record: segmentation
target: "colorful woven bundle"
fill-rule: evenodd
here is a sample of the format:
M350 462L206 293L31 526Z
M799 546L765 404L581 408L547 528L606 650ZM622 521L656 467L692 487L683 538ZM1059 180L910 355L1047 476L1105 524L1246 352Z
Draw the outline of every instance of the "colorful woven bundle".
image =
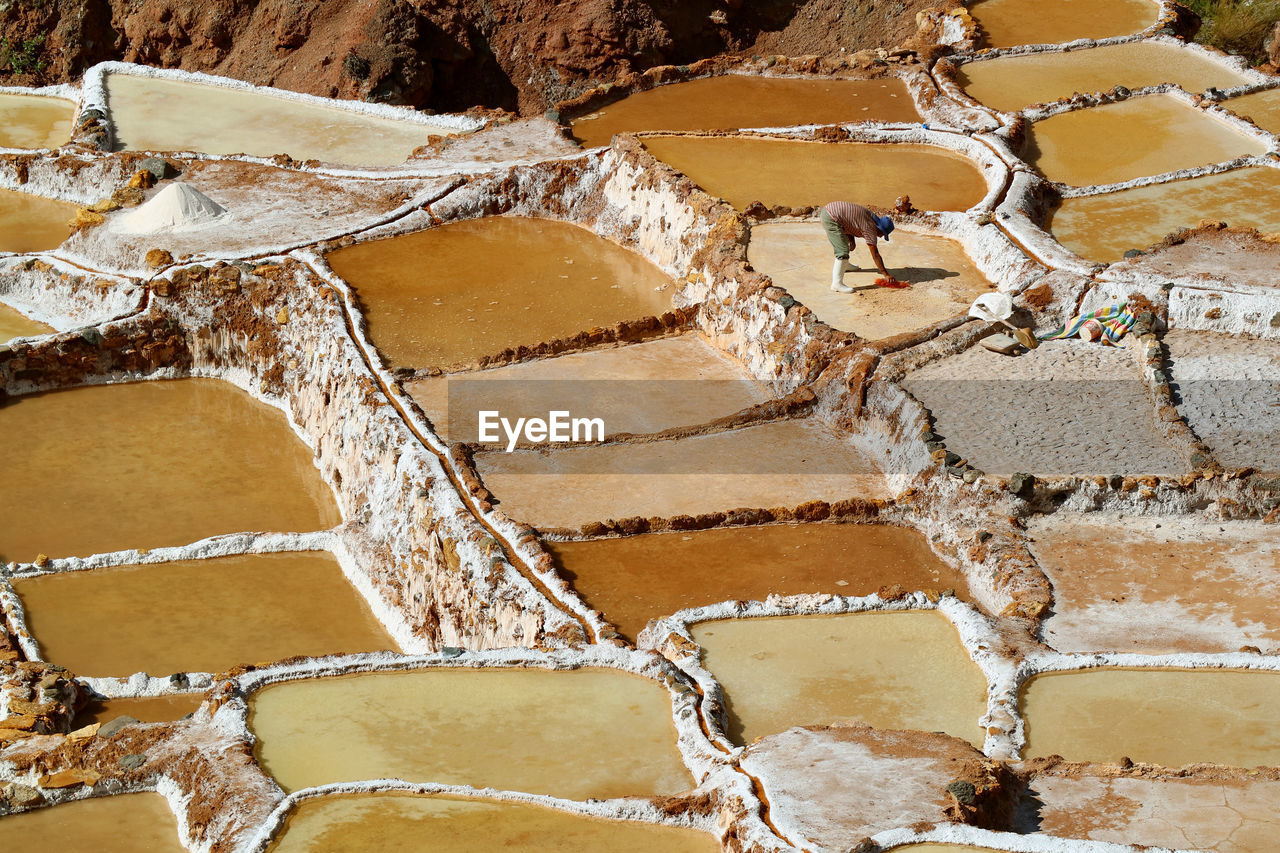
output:
M1038 336L1040 341L1068 338L1077 334L1082 326L1089 320L1097 320L1102 327L1104 344L1115 345L1125 335L1135 322L1135 315L1127 310L1127 303L1114 303L1104 308L1075 316L1064 326L1052 332Z

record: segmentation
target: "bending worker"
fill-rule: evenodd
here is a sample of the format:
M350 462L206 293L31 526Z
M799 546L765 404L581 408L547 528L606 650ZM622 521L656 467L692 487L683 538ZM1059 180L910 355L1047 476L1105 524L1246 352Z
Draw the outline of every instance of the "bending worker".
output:
M855 238L862 237L876 266L884 278L893 281L893 277L887 271L877 247L877 237L883 237L887 241L895 226L889 216L877 216L864 206L848 202L836 201L827 205L821 210L820 219L835 253L831 289L843 293L852 293L853 289L843 283L843 274L855 268L848 261L855 244Z

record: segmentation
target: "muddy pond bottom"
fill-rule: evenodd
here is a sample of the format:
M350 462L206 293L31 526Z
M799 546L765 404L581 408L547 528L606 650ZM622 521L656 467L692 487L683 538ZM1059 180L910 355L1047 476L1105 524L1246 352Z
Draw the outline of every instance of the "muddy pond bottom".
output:
M1255 671L1189 670L1144 670L1111 668L1035 675L1022 688L1022 713L1028 727L1024 759L1058 754L1071 761L1117 762L1124 755L1135 761L1175 767L1204 762L1246 767L1280 765L1280 733L1274 724L1274 709L1280 701L1280 673Z
M6 488L0 492L0 514L7 522L0 533L0 559L30 562L41 552L52 557L81 556L127 549L184 545L212 535L241 531L307 531L330 528L341 521L334 499L312 462L311 454L289 427L282 413L226 382L210 379L181 379L94 386L10 398L0 413L0 432L22 452L6 463Z
M702 664L725 689L730 738L741 744L797 726L827 725L838 722L861 722L877 728L941 731L980 747L984 739L978 720L986 711L986 681L966 652L953 625L937 611L756 618L705 622L691 626L692 637L702 649Z
M1134 97L1129 100L1069 111L1033 123L1027 159L1048 179L1075 186L1103 185L1231 160L1246 155L1259 155L1268 150L1264 142L1244 135L1229 125L1167 94ZM1095 143L1100 139L1108 140L1104 147Z
M56 331L51 327L28 318L16 310L0 302L0 345L13 338L42 335Z
M177 822L165 799L159 794L147 792L91 798L6 816L0 820L0 849L12 851L30 850L34 839L51 849L90 851L97 853L183 853L187 849L179 841Z
M600 669L557 671L534 669L436 669L350 675L291 682L265 687L250 698L250 727L259 739L258 756L264 767L286 791L333 782L388 778L513 790L574 799L671 794L694 785L678 754L670 698L661 685L630 673Z
M288 817L280 839L269 849L274 853L361 853L375 849L412 853L469 853L480 850L553 851L557 853L573 853L606 850L616 853L648 853L657 849L666 853L716 853L721 847L713 836L693 830L588 817L529 804L484 800L466 800L398 794L373 794L316 798L302 801Z
M1142 41L1064 52L1028 54L968 62L960 67L956 80L971 97L994 109L1013 112L1033 103L1047 103L1076 94L1108 91L1119 85L1134 89L1165 83L1173 83L1194 94L1211 87L1226 89L1248 82L1243 75L1197 52L1166 43Z
M46 149L57 148L69 141L76 108L75 103L58 98L10 94L0 94L0 148Z
M917 122L921 120L905 83L901 79L864 80L764 77L732 74L661 86L633 94L572 121L573 134L588 147L608 145L616 133L656 130L679 131L780 127L814 124L825 125L856 121Z
M70 222L75 218L77 205L14 191L0 189L0 252L26 253L47 251L58 247L70 234Z
M773 422L726 432L642 443L623 443L548 450L485 451L474 456L481 478L508 515L540 528L573 528L607 519L696 515L739 508L794 507L815 499L832 503L847 499L888 497L888 486L880 472L848 443L814 420Z
M830 289L833 254L819 221L767 223L752 227L748 256L752 265L811 309L825 324L872 341L910 332L966 312L974 299L995 287L977 268L957 241L896 228L889 242L879 241L878 248L891 275L912 285L906 289L887 289L874 286L879 274L864 244L860 242L849 259L856 269L845 274L844 283L856 291L852 294L836 293Z
M888 525L822 524L815 523L652 534L581 542L546 542L569 584L627 638L633 641L648 621L680 610L730 600L765 600L770 594L789 595L823 592L857 597L877 592L881 587L896 584L909 591L953 589L960 598L968 598L964 577L939 559L918 531Z
M1156 22L1160 7L1151 0L980 0L970 7L971 14L980 25L985 36L983 42L987 47L1006 47L1024 44L1049 44L1073 41L1079 39L1100 39L1140 32Z
M856 142L832 143L750 137L646 136L642 143L656 158L676 168L713 196L720 196L740 210L758 200L767 206L806 207L838 200L856 200L864 205L892 208L898 196L908 194L917 209L937 211L963 211L979 203L988 190L980 169L970 160L946 149L930 145Z
M773 396L766 385L755 381L739 362L692 334L619 347L591 350L485 370L429 378L406 383L405 388L424 411L439 435L449 441L478 441L478 411L498 411L511 421L518 417L547 417L547 412L559 410L603 419L605 434L657 432L666 429L705 423L768 400Z
M671 309L670 280L653 264L581 227L564 222L512 217L487 217L346 247L327 256L332 269L355 287L374 343L395 366L440 367L472 362L512 347L527 346L627 320L659 315Z
M39 642L44 658L86 676L125 676L133 673L222 672L236 665L266 662L292 657L398 649L356 590L347 582L336 560L324 551L244 555L52 574L14 580L14 588L23 602L29 628Z
M1280 207L1272 202L1280 190L1280 169L1255 167L1093 196L1064 199L1049 216L1046 226L1057 240L1070 250L1087 259L1107 263L1119 260L1128 249L1149 247L1180 227L1191 227L1204 218L1225 221L1234 226L1256 228L1265 232L1280 231Z
M246 91L203 83L112 73L105 80L116 136L117 150L162 151L191 151L217 155L246 154L266 157L284 153L296 160L316 159L324 162L373 166L403 163L415 148L427 144L432 137L458 132L445 126L389 119L254 91Z

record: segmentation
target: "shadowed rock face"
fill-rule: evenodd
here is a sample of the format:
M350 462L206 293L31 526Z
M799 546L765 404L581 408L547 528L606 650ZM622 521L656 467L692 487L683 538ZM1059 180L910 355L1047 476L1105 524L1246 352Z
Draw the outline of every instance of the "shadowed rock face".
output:
M536 0L441 2L330 0L211 0L144 0L134 3L117 0L17 0L0 12L0 34L22 48L19 62L0 67L0 86L74 81L92 63L112 59L211 73L323 96L371 100L458 112L477 105L535 112L598 83L658 65L687 63L728 51L784 50L792 54L837 52L836 43L849 50L898 42L914 33L914 12L932 4L924 0L908 0L891 26L878 15L843 15L843 4L829 0L781 0L727 5L721 0Z

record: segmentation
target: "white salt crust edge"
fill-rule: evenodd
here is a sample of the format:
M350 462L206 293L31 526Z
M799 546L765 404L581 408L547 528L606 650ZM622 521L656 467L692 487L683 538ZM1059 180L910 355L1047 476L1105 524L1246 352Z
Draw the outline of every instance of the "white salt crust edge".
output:
M56 335L69 331L94 329L139 314L144 292L127 277L107 272L99 272L69 263L54 254L42 253L20 255L0 253L0 301L18 310L29 318L53 327ZM97 304L78 308L74 301L55 296L40 276L58 277L63 274L105 279L117 286L110 299L96 299ZM50 273L34 273L28 279L18 267L28 260L40 260L54 268ZM23 336L17 340L31 341L48 335Z
M354 292L350 285L333 271L319 254L310 249L293 253L294 258L307 266L342 296L342 307L352 328L354 341L382 386L389 394L391 403L409 428L439 460L441 465L447 465L458 482L464 482L446 445L442 442L429 423L401 399L405 394L370 338L366 317L356 308ZM484 519L492 531L500 536L505 547L525 564L525 569L556 597L548 602L551 607L562 609L584 622L593 638L606 628L600 614L588 606L557 573L537 570L539 559L545 552L535 545L525 545L520 542L522 530L504 514L482 510L476 505L470 511ZM513 565L513 572L533 595L545 598ZM458 495L460 502L469 503L465 497Z
M41 87L0 86L0 95L12 95L37 97L68 102L73 110L73 121L78 112L78 104L81 96L79 88L69 84L55 84ZM45 152L57 150L52 148L46 148L34 149L0 146L0 153L29 153L33 151L41 151Z
M1180 853L1170 848L1132 845L1036 834L1027 835L992 831L960 824L940 825L929 831L918 832L909 828L899 828L878 833L871 838L883 848L898 853L912 853L907 845L923 843L961 844L988 849L995 853Z
M287 795L276 807L267 820L239 849L243 853L263 853L281 833L289 813L300 803L340 796L386 794L399 794L423 796L442 795L451 799L463 799L480 803L529 805L545 807L571 815L701 831L719 838L714 818L707 816L668 816L648 802L636 799L617 798L584 802L541 795L456 785L410 783L394 779L384 779L347 783L338 783L301 789Z

